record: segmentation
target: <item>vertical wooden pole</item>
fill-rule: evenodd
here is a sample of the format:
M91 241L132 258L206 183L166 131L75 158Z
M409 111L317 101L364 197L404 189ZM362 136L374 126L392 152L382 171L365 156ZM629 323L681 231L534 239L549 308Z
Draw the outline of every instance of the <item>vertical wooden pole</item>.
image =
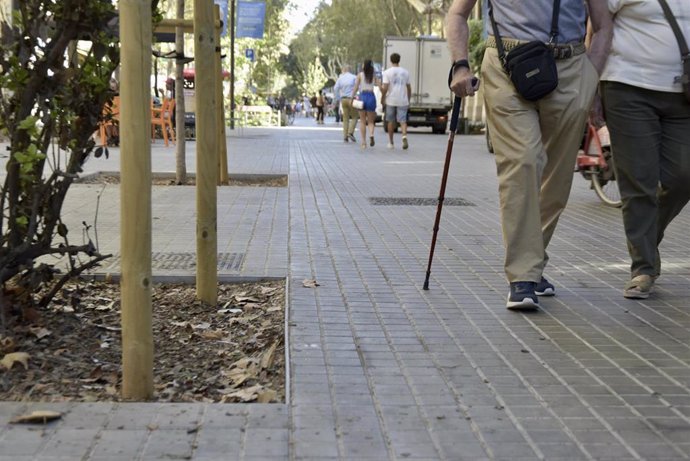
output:
M177 139L176 148L176 184L185 184L187 180L186 151L185 109L184 86L184 64L180 57L184 52L184 31L182 27L178 27L175 31L175 48L177 56L176 63L175 96L176 112L175 121L175 125ZM185 5L185 0L177 0L176 5L176 19L184 19Z
M197 148L196 159L197 251L197 271L196 275L197 297L208 304L216 305L217 300L217 191L216 186L218 175L218 142L216 117L217 111L217 102L215 96L215 52L213 0L194 0L194 27L196 120Z
M122 73L120 89L121 177L121 303L123 379L122 394L123 399L143 400L153 397L153 356L151 286L151 203L150 88L152 24L150 0L120 0L119 5Z
M230 80L230 128L234 130L235 126L235 94L234 90L235 82L235 0L230 0L230 11L228 29L231 41L230 48L230 73L231 71Z
M227 185L229 182L227 160L227 140L225 134L224 105L223 96L223 85L220 35L221 31L221 27L215 27L216 52L215 57L216 83L216 99L218 102L217 108L218 138L219 185ZM220 7L214 4L214 16L216 24L221 20L220 13Z

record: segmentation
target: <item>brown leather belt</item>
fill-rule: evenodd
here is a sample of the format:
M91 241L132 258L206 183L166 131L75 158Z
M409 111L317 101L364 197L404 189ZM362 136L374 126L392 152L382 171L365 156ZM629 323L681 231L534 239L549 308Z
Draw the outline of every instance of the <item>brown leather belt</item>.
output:
M586 49L583 42L574 43L557 45L548 45L553 51L555 59L566 59L585 53ZM506 38L501 38L506 53L518 46L529 42L528 41ZM486 42L486 46L490 48L497 48L496 41L494 36L489 36Z

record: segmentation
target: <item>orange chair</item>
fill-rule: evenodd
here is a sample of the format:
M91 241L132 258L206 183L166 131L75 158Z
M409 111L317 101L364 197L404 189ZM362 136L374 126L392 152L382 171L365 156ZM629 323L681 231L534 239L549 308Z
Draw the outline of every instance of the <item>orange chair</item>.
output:
M107 144L108 131L107 127L112 127L111 131L116 129L116 122L119 122L120 102L120 96L115 96L112 101L112 105L106 105L103 110L103 114L110 114L112 119L105 121L99 123L99 135L101 143L101 147L105 147Z
M160 107L154 107L152 104L151 111L152 137L152 141L155 142L156 134L156 127L160 126L166 148L168 146L168 129L171 135L172 141L175 144L175 132L172 123L172 118L175 105L175 100L173 99L164 98Z

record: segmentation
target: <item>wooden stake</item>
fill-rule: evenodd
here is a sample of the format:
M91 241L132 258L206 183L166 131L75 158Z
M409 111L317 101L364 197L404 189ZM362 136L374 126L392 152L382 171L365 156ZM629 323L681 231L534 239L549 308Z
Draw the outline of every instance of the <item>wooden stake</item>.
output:
M221 43L220 37L221 27L215 27L215 39L217 44L216 51L215 67L216 73L216 98L218 102L217 120L218 122L218 137L219 149L218 153L219 163L219 185L226 185L229 183L227 158L227 140L225 134L223 88L222 65L220 42ZM220 8L217 4L214 6L215 22L219 24L220 18Z
M215 55L215 46L213 16L213 0L194 0L194 34L196 118L197 153L196 157L197 219L197 272L196 276L197 298L211 305L217 304L217 192L216 185L218 177L218 141L216 115L217 111L217 103L215 95Z
M121 52L120 118L121 180L121 286L122 358L123 376L122 399L143 400L153 398L153 356L151 286L151 207L150 88L152 19L150 0L121 0L119 4Z
M176 184L185 184L187 180L186 147L186 140L185 117L186 110L184 92L184 64L182 60L176 58L175 101L176 106L175 117L177 141L176 146ZM175 45L176 54L180 56L184 54L184 31L180 28L176 28ZM176 11L177 19L184 19L185 5L185 0L176 0Z

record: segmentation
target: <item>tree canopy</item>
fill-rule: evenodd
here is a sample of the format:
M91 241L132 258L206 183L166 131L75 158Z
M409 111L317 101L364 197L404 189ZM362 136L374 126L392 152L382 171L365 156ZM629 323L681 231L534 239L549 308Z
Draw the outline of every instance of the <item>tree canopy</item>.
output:
M394 0L333 0L330 5L322 3L313 18L290 45L290 58L284 62L285 69L297 84L304 89L313 86L310 78L313 74L312 66L315 60L319 61L327 78L335 80L343 64L359 65L367 58L380 62L383 51L383 38L387 35L416 36L421 34L423 25L420 14L406 2Z

